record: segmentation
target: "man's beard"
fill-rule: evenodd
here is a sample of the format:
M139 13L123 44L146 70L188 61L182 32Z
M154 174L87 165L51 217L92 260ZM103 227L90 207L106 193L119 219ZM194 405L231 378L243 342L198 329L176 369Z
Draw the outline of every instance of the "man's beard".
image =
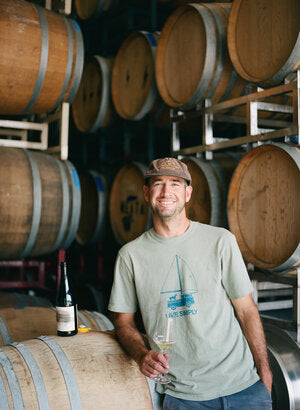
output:
M174 209L161 211L159 210L158 206L156 206L152 207L153 212L159 217L162 219L166 220L171 219L174 215L179 214L180 214L185 207L185 204L180 207L175 207Z

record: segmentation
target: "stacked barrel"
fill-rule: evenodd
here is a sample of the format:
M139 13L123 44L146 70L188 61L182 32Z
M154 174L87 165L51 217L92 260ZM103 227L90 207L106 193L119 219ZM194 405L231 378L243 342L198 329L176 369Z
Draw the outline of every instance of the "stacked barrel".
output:
M295 78L295 72L300 66L300 39L299 35L300 5L299 0L236 0L221 3L179 0L163 0L156 2L170 12L160 31L137 30L130 33L122 41L115 55L85 54L80 24L86 20L95 21L102 13L111 12L121 6L119 0L74 1L78 22L23 0L0 0L1 43L0 90L0 115L22 115L52 112L63 102L71 103L74 126L83 137L87 134L99 135L99 130L121 123L132 124L150 118L158 129L170 126L170 110L193 111L209 100L213 105L244 95L249 88L272 87ZM44 153L14 148L0 147L0 259L9 260L43 256L61 249L68 249L75 240L82 247L92 246L104 239L108 219L116 242L120 246L137 237L152 226L151 212L143 196L145 162L132 160L120 165L110 185L105 175L88 166L82 169L67 161L62 161ZM56 408L155 408L157 399L136 365L124 352L113 336L111 322L101 312L79 311L79 325L90 327L93 331L65 339L56 337L55 310L37 298L24 308L24 302L6 301L0 312L0 384L1 398L4 408ZM204 223L229 228L235 235L244 258L260 270L283 271L299 265L300 199L299 172L300 148L282 142L260 145L246 153L244 149L214 153L212 160L189 156L182 158L192 175L193 197L186 207L188 218ZM267 100L277 104L290 104L292 97L279 95ZM221 113L246 117L245 108L239 108ZM273 113L259 113L260 118L273 117ZM0 302L8 296L0 295ZM270 327L268 334L275 333Z
M299 2L291 0L285 3L274 1L246 1L238 0L231 3L224 3L182 2L169 16L160 33L155 54L155 72L156 84L160 97L169 107L185 111L194 109L208 98L213 104L243 95L249 85L269 87L283 82L286 76L296 70L300 64L299 37ZM219 226L227 226L236 236L244 258L261 269L284 270L299 264L299 235L300 219L297 210L299 203L299 148L280 143L255 148L249 155L245 151L216 153L212 161L189 157L183 159L191 171L194 188L193 198L187 206L188 216L192 219ZM131 49L135 43L138 50L143 49L137 44L148 43L144 34L133 34L122 44L113 67L112 86L113 102L118 113L125 118L134 120L140 117L146 93L149 99L153 94L146 85L151 83L153 72L152 62L147 64L143 52L134 53ZM134 184L138 188L132 193L131 182L120 184L121 175L135 165L129 164L120 171L114 182L110 206L110 217L117 239L121 244L134 238L148 226L146 219L137 232L129 232L122 238L120 232L129 229L136 217L133 212L141 206L133 204L143 183L142 179ZM266 101L276 103L290 103L289 97L278 96ZM126 188L130 191L125 200L116 199ZM245 108L240 108L230 113L236 115L245 115ZM272 113L259 113L261 117L273 117ZM149 50L147 54L150 62L152 58ZM285 30L287 23L291 30ZM277 36L281 38L280 42L275 40ZM131 215L125 213L132 209Z
M150 115L155 117L165 107L183 110L193 110L208 98L214 104L243 95L248 85L275 86L299 67L299 2L292 0L285 2L236 0L232 3L172 2L176 6L166 20L160 32L136 31L127 36L121 44L115 56L109 58L98 55L86 56L83 63L83 44L80 28L76 22L21 0L1 0L2 19L8 28L2 37L7 64L1 66L2 89L9 98L2 98L1 114L37 113L51 111L62 101L72 102L73 121L81 133L94 133L114 122L117 116L127 121L139 121ZM122 244L136 237L151 225L150 213L141 193L145 164L132 163L122 166L112 183L110 198L106 198L107 184L103 175L91 169L77 171L72 163L56 160L43 154L10 148L1 148L2 186L0 200L2 204L0 240L1 244L1 258L9 259L48 254L60 248L68 248L75 238L82 246L93 244L103 235L108 202L112 229L118 243ZM258 167L257 173L267 174L265 157L273 157L274 163L270 169L274 179L278 158L281 152L281 166L289 166L291 170L281 172L280 185L288 178L291 187L285 195L289 208L283 204L271 215L272 225L265 214L265 226L273 226L270 234L265 232L264 245L248 245L263 235L251 233L246 224L243 228L237 213L244 214L246 208L235 203L244 204L238 197L242 188L237 180L241 168L249 159L240 152L216 154L213 162L189 157L185 159L193 174L194 196L187 209L189 217L207 223L229 227L236 235L245 258L259 267L281 269L298 262L298 232L299 221L295 210L299 199L297 195L298 149L273 144L270 148L257 148L252 159L247 166ZM78 0L75 5L79 19L96 18L97 14L118 6L118 2L95 2L89 6ZM36 38L41 44L39 54L32 53L24 36ZM266 178L259 178L264 193L276 198L282 193L266 188L269 184ZM254 201L251 218L262 219L260 206ZM263 248L268 253L277 255L276 261L264 262ZM5 86L12 82L12 77L19 78L11 92L5 92ZM13 30L14 23L20 24L23 20L24 37L18 35L21 30ZM10 44L10 37L23 51L17 54ZM24 208L17 207L21 197L25 193ZM230 190L231 177L240 159L241 163L234 176ZM242 109L238 109L230 114L245 115ZM230 192L228 206L229 216L226 210L228 190ZM260 249L256 258L253 246ZM257 159L264 150L263 160ZM246 231L251 237L250 241L246 239ZM290 240L279 239L282 235ZM22 98L18 94L22 88Z

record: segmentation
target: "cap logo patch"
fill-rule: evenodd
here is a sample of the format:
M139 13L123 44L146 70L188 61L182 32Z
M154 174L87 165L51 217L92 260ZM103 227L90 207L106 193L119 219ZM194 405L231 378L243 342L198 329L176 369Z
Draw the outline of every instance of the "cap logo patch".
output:
M180 170L180 167L176 162L171 159L167 158L168 159L163 159L159 161L158 160L157 167L159 169L165 169L176 170Z

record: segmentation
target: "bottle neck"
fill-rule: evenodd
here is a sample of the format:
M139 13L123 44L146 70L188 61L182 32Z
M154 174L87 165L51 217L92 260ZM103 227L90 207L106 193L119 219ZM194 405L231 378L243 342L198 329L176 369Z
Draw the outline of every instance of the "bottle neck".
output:
M71 293L67 274L66 263L62 261L60 268L61 275L60 279L60 283L59 290L57 296L57 300L56 304L59 306L70 306L74 305L74 301Z
M64 287L64 291L67 293L68 293L70 289L69 288L69 284L66 272L64 270L63 275L61 279Z

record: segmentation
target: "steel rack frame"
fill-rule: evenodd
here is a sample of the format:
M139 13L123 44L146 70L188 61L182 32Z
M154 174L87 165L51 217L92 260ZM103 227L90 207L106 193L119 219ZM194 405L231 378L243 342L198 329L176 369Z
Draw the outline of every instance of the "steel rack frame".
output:
M211 159L213 151L242 145L255 143L259 144L273 139L282 138L288 143L292 137L296 139L295 145L300 145L300 68L293 77L296 77L294 81L268 89L249 94L213 105L209 99L204 100L202 104L198 104L194 110L185 112L179 109L170 109L170 115L172 128L171 135L171 155L179 157L180 156L204 153L207 159ZM180 145L179 123L196 117L202 117L203 131L200 145L190 147L182 149ZM247 135L231 139L219 138L215 138L213 134L213 122L225 122L242 124L246 124L247 130ZM266 119L258 117L259 111L265 111L292 114L293 118L293 122L274 119ZM278 95L288 94L292 94L292 105L283 105L270 103L263 101L270 97ZM246 116L242 117L220 114L220 111L232 109L245 105L246 107Z
M285 320L274 317L267 316L261 313L262 321L273 324L285 329L296 333L295 338L297 343L300 344L300 267L296 267L286 271L271 273L273 272L263 272L257 271L249 272L249 275L252 280L256 280L260 282L268 282L279 283L287 285L291 285L293 288L293 317L292 321Z
M71 14L72 10L72 0L45 0L45 8L49 10L53 10L63 14L67 15Z
M4 269L5 271L6 280L0 280L0 288L28 289L35 288L43 288L45 284L45 262L36 260L20 260L16 261L0 261L0 268ZM37 280L27 280L25 277L25 268L37 269ZM18 278L14 279L11 279L11 269L14 269L18 271Z
M69 127L70 105L69 103L62 103L55 113L43 115L40 122L36 121L14 120L0 119L0 135L5 135L5 138L0 138L0 146L12 147L41 150L57 156L62 160L68 159L68 149ZM49 132L49 124L56 121L59 121L59 145L55 146L49 146L48 142ZM29 131L40 131L40 141L36 142L30 141L28 139Z

